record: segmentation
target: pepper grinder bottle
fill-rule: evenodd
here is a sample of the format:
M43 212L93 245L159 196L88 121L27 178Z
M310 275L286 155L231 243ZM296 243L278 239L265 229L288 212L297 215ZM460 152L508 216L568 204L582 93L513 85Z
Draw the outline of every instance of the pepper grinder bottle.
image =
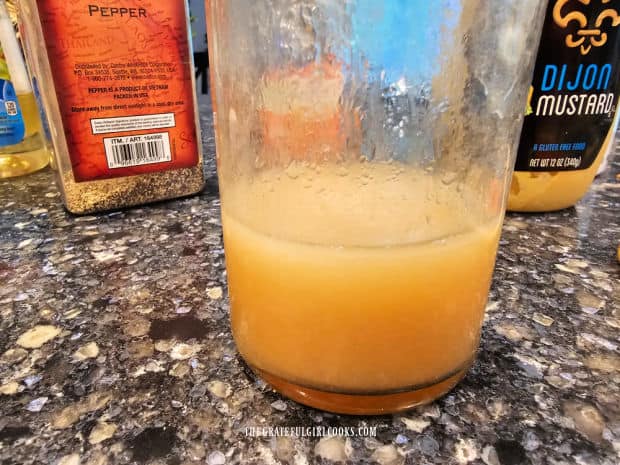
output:
M0 0L0 178L8 178L28 174L43 168L49 163L49 153L46 148L39 111L19 43L15 34L15 30L4 0Z
M194 69L189 30L189 12L186 0L128 0L120 7L83 0L20 0L20 13L26 49L31 52L30 61L50 124L58 182L66 208L72 213L83 214L117 209L195 194L203 188L204 181L198 109L195 91Z

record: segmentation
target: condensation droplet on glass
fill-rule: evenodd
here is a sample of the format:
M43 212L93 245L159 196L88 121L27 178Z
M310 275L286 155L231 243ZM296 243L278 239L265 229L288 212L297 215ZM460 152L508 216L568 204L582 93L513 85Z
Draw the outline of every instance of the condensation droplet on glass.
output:
M407 93L408 89L407 83L405 77L401 77L397 82L396 84L398 91L402 94L403 94Z
M367 173L360 175L360 180L361 184L365 186L369 184L374 180L373 176Z
M297 179L299 178L303 171L303 166L295 161L291 161L293 162L290 162L285 171L286 175L291 179Z
M341 166L336 169L336 174L339 176L343 177L348 176L349 172L344 166Z
M459 176L457 172L447 172L443 174L441 178L441 182L445 185L450 185L455 182L458 178Z

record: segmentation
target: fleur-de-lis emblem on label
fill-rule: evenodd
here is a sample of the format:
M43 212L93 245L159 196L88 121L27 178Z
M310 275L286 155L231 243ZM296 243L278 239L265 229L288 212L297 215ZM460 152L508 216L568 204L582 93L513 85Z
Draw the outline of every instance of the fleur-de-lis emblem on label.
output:
M592 47L600 47L607 43L608 37L608 33L602 30L606 20L609 20L607 25L613 27L618 27L620 24L620 16L616 8L610 5L601 11L593 24L589 25L587 16L581 11L574 9L569 11L565 6L573 0L557 0L553 9L553 17L556 24L562 28L567 28L571 22L576 22L579 28L576 33L571 33L566 36L566 46L573 48L579 47L582 55L586 55L591 51ZM591 4L593 0L576 0L580 3L587 6ZM604 5L612 3L612 0L598 0Z

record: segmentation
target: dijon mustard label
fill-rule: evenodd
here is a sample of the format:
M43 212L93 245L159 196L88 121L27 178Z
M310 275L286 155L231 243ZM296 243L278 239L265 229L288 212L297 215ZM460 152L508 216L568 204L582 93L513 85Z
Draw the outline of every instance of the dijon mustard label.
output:
M606 137L612 128L620 91L620 0L550 0L528 104L516 166L516 171L562 171L587 169L593 164L603 150Z

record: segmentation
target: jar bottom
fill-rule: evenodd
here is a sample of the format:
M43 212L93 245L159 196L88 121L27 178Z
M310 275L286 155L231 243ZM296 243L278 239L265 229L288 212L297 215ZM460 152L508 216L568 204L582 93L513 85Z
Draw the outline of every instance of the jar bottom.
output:
M251 366L253 371L279 393L301 404L333 413L353 415L378 415L395 413L405 411L431 402L443 396L453 389L467 373L473 362L473 359L462 368L433 383L394 392L371 394L348 394L320 390L296 384Z

